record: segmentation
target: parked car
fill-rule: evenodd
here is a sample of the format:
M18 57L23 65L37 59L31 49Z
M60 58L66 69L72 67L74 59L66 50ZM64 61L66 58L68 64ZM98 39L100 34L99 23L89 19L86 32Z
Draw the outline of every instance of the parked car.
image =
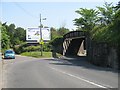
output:
M12 50L6 50L4 54L4 58L7 59L12 58L10 59L15 59L15 52Z

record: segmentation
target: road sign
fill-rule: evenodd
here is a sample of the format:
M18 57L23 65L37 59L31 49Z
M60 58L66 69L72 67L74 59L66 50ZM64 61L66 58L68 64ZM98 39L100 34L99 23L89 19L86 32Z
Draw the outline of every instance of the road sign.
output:
M41 40L40 40L39 44L43 45L44 43L43 39Z

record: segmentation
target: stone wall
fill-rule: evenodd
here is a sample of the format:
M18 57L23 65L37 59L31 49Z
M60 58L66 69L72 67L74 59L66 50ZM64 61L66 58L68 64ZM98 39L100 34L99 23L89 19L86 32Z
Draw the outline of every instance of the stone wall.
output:
M90 55L90 62L96 65L106 67L110 67L116 69L118 69L118 59L117 48L115 47L113 47L103 42L102 43L98 43L92 42L92 44L90 48L90 52L91 50Z
M90 61L94 64L100 66L106 66L107 64L107 55L108 53L107 44L103 43L98 43L92 42L92 44L90 50L90 57L91 57Z
M114 69L118 69L118 58L117 49L113 47L111 48L109 48L108 63L108 66L114 68Z

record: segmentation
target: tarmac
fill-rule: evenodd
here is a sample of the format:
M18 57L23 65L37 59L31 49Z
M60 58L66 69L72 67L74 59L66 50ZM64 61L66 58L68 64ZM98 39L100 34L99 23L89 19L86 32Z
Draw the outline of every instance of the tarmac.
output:
M104 71L114 71L110 68L98 67L90 64L86 59L87 58L83 56L81 57L68 57L62 56L58 58L53 58L56 60L62 60L62 62L63 62L69 65L69 64L75 66L81 66L82 67L94 69ZM3 78L3 66L2 59L0 59L0 90L4 87L3 80L5 82ZM115 70L115 72L116 72L116 71Z
M2 89L2 82L3 84L2 79L2 74L3 76L2 71L2 58L0 61L0 90Z

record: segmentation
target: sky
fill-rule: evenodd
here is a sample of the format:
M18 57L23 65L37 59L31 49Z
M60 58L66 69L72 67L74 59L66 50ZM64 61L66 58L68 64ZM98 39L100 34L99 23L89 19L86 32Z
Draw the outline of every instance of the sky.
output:
M8 25L12 23L13 23L17 26L15 27L21 27L26 29L29 28L37 27L39 26L40 16L41 13L41 19L46 18L46 20L42 20L42 23L44 26L53 27L57 29L61 27L65 27L71 30L76 29L76 25L75 27L74 24L73 19L81 17L74 11L79 10L79 8L97 9L96 8L96 6L103 6L104 2L106 1L110 3L111 2L113 2L113 5L115 5L117 4L119 0L89 0L89 3L88 0L65 0L67 1L61 0L56 0L58 1L52 0L18 0L2 0L0 3L0 20L2 23L7 22Z

